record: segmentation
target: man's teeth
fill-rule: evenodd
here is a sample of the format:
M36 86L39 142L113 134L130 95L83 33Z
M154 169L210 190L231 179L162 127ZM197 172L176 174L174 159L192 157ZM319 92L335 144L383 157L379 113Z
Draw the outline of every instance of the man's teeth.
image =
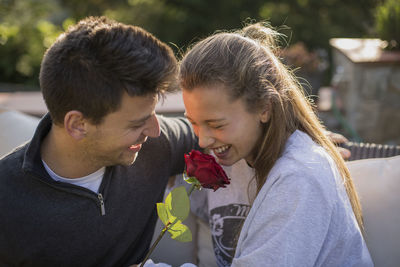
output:
M230 146L229 145L225 145L227 146L224 146L213 149L216 153L221 153L227 150Z

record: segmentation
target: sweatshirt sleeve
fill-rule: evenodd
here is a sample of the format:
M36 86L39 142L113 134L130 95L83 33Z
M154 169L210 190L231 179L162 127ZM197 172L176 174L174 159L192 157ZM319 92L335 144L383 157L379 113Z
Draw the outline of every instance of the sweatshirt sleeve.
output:
M315 177L307 177L307 173L297 173L293 172L288 174L282 174L273 181L267 182L257 197L242 230L232 267L247 266L314 266L324 243L329 227L334 206L330 194L324 186Z
M184 154L189 152L193 149L198 149L198 144L197 139L189 122L183 117L169 118L161 116L158 118L160 122L161 134L166 138L170 153L168 160L171 162L171 175L179 174L183 172L185 164L184 163Z

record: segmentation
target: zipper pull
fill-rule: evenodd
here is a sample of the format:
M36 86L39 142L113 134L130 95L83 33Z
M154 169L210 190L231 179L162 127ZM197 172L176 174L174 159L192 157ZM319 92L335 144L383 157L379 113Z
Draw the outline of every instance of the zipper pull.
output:
M98 196L98 198L100 202L101 211L101 215L104 216L105 214L105 208L104 201L103 197L101 193L99 193Z

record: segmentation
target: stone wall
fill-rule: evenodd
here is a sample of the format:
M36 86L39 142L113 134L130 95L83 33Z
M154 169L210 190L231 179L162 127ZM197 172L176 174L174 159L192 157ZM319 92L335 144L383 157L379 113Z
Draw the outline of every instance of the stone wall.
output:
M343 113L346 120L358 134L364 142L369 142L385 144L400 144L400 52L391 52L383 51L381 47L383 42L377 39L332 39L331 44L333 48L333 59L335 72L332 83L336 91L339 98L339 107Z

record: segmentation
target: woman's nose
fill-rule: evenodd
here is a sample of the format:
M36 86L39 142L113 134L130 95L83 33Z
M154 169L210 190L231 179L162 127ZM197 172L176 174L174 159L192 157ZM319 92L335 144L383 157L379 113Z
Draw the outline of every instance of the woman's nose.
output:
M204 130L199 130L198 135L199 142L199 146L202 148L206 148L212 145L215 141L215 140L207 130L203 129Z

